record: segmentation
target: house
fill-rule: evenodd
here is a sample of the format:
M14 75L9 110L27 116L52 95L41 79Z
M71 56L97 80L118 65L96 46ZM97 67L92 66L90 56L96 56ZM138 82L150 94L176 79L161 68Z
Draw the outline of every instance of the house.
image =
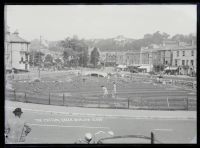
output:
M101 51L100 54L100 59L101 63L102 63L108 66L124 65L127 65L128 63L126 56L127 56L126 53L128 52L124 51Z
M29 69L29 46L30 42L27 41L20 37L18 31L13 32L15 33L10 33L10 32L7 26L5 36L5 64L6 70L12 70L10 69L14 68L18 70L23 70L28 71Z
M100 61L101 63L106 65L109 66L115 66L116 64L117 58L116 54L117 56L117 53L113 51L100 51Z
M172 53L173 53L173 60L172 65L177 67L179 68L178 71L179 69L179 74L184 75L195 75L196 73L197 60L196 57L196 45L192 45L190 46L181 46L178 48L174 49Z
M140 52L128 51L101 51L100 54L100 60L101 62L106 64L107 65L112 66L119 65L134 66L138 66L140 62Z
M154 70L152 68L156 65L162 65L165 67L165 71L173 71L173 73L175 73L183 75L189 75L193 74L193 76L196 72L196 44L195 46L193 41L192 44L187 44L181 43L174 41L164 41L162 45L156 47L145 47L141 48L140 57L140 65L144 67L149 65L150 69L146 72Z
M138 66L140 63L140 54L141 53L132 51L128 51L125 53L126 65L129 66Z

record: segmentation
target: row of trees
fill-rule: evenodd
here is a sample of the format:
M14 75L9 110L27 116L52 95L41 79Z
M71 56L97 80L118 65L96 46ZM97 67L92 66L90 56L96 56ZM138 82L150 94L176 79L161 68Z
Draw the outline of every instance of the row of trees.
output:
M56 41L49 43L48 51L49 50L62 52L62 60L58 59L52 59L54 58L50 55L45 56L44 53L38 51L39 48L48 48L43 45L41 45L39 40L35 40L31 42L30 65L33 66L37 66L41 63L46 67L62 65L63 66L80 66L85 67L89 65L87 64L91 64L95 67L98 65L99 61L99 56L100 56L98 51L97 48L101 50L111 50L116 51L116 50L120 51L125 50L133 50L138 51L143 47L149 46L151 44L162 44L164 40L168 40L168 39L176 41L184 42L189 43L193 40L196 41L196 36L192 34L187 35L177 34L173 36L170 39L170 35L164 32L156 31L158 32L156 32L152 34L145 34L143 38L141 39L133 40L135 39L129 39L125 38L125 40L120 41L113 39L115 38L108 39L88 40L80 39L79 40L77 36L72 37L74 38L69 38L69 37L64 40L60 41ZM98 47L94 48L89 57L88 49L89 45L91 47Z
M105 49L114 50L133 50L138 51L143 47L149 46L151 44L158 44L158 45L162 44L164 40L172 40L182 42L191 43L193 39L195 42L196 40L196 36L193 34L184 35L182 34L177 34L171 37L170 36L170 35L164 32L162 33L159 31L154 32L156 33L149 34L145 34L143 38L134 40L135 39L127 39L127 41L123 42L116 41L114 38L106 39L100 39L92 41L87 41L87 43L91 45L101 49L102 50L107 50Z
M88 51L88 47L85 43L84 40L79 40L76 38L68 38L64 40L59 42L58 46L60 47L58 48L62 48L62 57L54 59L52 55L50 54L45 55L43 52L37 51L31 51L30 54L30 58L29 62L30 66L40 66L49 68L50 67L56 67L59 69L63 67L70 67L79 66L84 67L88 66L88 63L90 63L95 67L97 67L99 61L99 57L100 55L97 49L98 48L94 48L91 53L90 57L89 59ZM90 58L90 62L89 60Z
M80 40L76 37L72 37L74 38L67 38L64 40L60 42L60 43L63 48L63 55L64 65L67 66L80 66L84 67L88 66L88 62L89 63L93 64L94 67L96 67L99 60L99 56L100 56L98 51L95 47L91 53L90 58L89 58L88 50L88 46L85 41L86 40ZM90 59L90 62L89 60Z
M30 52L30 57L29 62L30 66L38 66L48 68L54 67L58 69L61 69L63 67L62 60L60 58L56 58L54 59L52 55L48 54L46 55L42 52L37 51L33 52L34 51Z

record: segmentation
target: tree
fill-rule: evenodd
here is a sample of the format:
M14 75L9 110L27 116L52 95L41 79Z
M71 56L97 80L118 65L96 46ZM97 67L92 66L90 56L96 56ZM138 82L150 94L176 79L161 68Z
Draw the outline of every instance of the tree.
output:
M170 35L164 32L162 34L162 38L165 40L169 38Z
M91 59L90 63L94 65L94 67L96 67L99 60L99 57L100 55L96 47L92 50L91 55Z
M32 66L39 66L43 61L43 59L44 53L38 51L34 52L36 51L31 51L30 53L30 57L29 64Z
M175 35L170 39L180 42L185 42L190 44L193 40L194 41L196 42L196 36L193 34L185 35L181 34L177 34Z
M79 54L79 66L86 67L88 62L89 57L88 56L88 51L86 50L87 51L83 51L83 52Z
M39 39L35 39L31 41L29 49L31 50L29 51L39 51L39 49L47 49L47 46L42 43L41 43Z
M56 58L55 61L55 65L58 70L62 69L63 65L62 60L60 58Z
M174 35L171 39L175 41L184 41L185 40L185 36L182 34L178 34Z
M61 42L62 41L49 41L48 46L48 50L52 51L63 52L63 48Z
M29 54L29 64L30 66L34 66L34 52L31 51Z
M78 57L77 58L77 53L71 48L65 48L63 54L64 65L66 66L70 66L75 65L72 63L78 63L76 61Z
M65 65L71 66L74 65L72 66L77 66L77 64L80 66L87 66L88 56L88 47L86 43L85 44L85 40L79 40L78 37L75 37L71 38L67 38L63 41L61 41L61 44L64 49L63 54L63 60L65 61Z
M44 65L45 67L49 67L53 66L53 59L52 55L48 54L48 56L47 54L44 60Z

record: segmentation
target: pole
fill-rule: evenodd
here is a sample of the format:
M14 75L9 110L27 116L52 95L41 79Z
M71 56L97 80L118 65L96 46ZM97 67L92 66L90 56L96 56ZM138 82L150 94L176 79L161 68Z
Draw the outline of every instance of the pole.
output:
M154 134L155 133L151 132L151 144L154 144Z
M50 91L49 93L49 106L50 104Z
M130 99L128 97L128 110L129 108Z
M25 94L25 101L27 104L26 92Z
M150 53L148 53L148 59L149 69L150 71Z
M14 98L16 102L16 91L14 89Z
M38 75L39 79L40 77L40 71L41 61L40 57L41 59L40 55L41 57L40 51L41 53L41 35L40 37L40 41L39 54L39 62Z
M35 67L35 61L34 63L35 57L35 50L33 53L33 71Z
M187 95L186 102L186 106L187 104L186 109L189 110L189 100Z
M65 101L64 103L65 96L63 92L63 94L63 107L65 104L64 105Z
M11 68L13 68L12 59L13 58L12 55L13 57L12 52L12 43L11 46Z

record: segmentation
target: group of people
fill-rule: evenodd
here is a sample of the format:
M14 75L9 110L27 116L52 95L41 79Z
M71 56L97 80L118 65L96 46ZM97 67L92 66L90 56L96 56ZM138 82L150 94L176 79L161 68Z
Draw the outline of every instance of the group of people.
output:
M112 98L116 98L117 96L117 91L116 84L117 83L113 82L113 89L111 95L112 93ZM105 86L101 86L103 91L103 98L109 97L108 96L109 94L107 88Z

